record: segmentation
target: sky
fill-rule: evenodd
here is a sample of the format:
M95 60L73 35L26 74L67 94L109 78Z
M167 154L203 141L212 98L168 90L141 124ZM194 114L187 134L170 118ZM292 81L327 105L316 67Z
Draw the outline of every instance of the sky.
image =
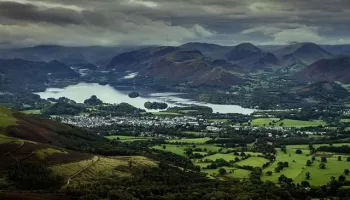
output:
M314 42L320 44L350 44L350 0L230 0L11 0L0 0L0 46L30 46L48 44L71 46L86 46L97 45L106 46L129 45L178 45L188 42L202 42L226 45L234 45L244 42L249 42L261 45L287 44L291 42Z

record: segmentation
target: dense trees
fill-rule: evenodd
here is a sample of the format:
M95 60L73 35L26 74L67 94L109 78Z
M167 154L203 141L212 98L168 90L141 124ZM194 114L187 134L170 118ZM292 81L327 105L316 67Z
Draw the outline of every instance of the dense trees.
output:
M46 166L42 164L36 163L31 163L26 162L22 163L19 163L9 170L8 175L9 180L13 181L16 185L18 187L22 189L29 189L33 190L40 189L56 189L63 184L64 180L63 177L54 174L53 171Z
M166 103L156 102L145 102L144 107L148 109L159 110L160 110L168 108L168 105Z
M85 100L84 103L85 105L92 106L102 105L104 103L99 99L98 99L96 95L92 95L90 98Z

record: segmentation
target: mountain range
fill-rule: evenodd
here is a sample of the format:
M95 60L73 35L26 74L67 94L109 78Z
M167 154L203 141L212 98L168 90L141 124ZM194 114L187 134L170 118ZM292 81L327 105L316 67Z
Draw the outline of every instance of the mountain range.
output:
M0 71L1 77L0 81L4 82L4 78L9 79L16 70L22 71L28 75L21 82L38 74L35 79L46 79L51 77L60 78L80 76L73 69L81 69L111 71L124 73L129 72L137 73L138 78L142 77L154 80L160 80L176 84L184 83L197 85L226 86L242 83L245 74L269 69L278 69L298 67L296 71L301 70L291 77L300 80L307 81L338 80L344 82L349 82L349 64L346 58L350 56L350 45L319 45L312 43L298 43L287 45L256 46L250 43L244 43L234 46L226 46L204 43L187 43L177 47L162 46L144 47L69 47L46 45L24 48L0 49Z
M129 71L138 73L138 75L160 79L176 83L182 83L201 84L215 86L226 86L241 83L243 80L231 72L234 71L240 71L240 69L237 65L231 64L223 60L214 60L204 56L199 50L187 50L186 48L178 47L152 47L121 54L113 58L111 62L108 64L106 69L121 72Z

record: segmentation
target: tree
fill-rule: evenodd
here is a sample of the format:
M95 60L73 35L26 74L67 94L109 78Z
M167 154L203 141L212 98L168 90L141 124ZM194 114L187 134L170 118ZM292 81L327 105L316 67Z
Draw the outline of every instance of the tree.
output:
M340 175L338 178L339 181L341 182L345 182L346 178L344 175Z
M344 172L345 175L349 175L350 171L349 169L345 169Z
M273 170L277 173L279 173L281 170L281 168L279 167L277 167Z
M347 157L347 162L350 162L350 157Z
M221 176L226 175L227 171L225 170L227 169L221 168L219 170L220 175L223 175Z
M301 186L305 188L306 187L310 187L310 183L307 181L302 181L301 184Z
M322 158L321 156L321 162L326 163L327 162L327 158L323 156Z
M266 174L267 176L271 176L272 175L272 171L267 171Z
M163 145L162 149L163 147L164 151L166 149L166 145Z
M312 156L312 161L315 161L316 159L316 157L314 156Z
M342 157L340 156L338 156L338 161L341 161L342 159Z
M319 166L320 169L325 169L326 167L325 163L320 163Z
M302 154L302 150L301 149L297 149L295 153L298 154Z
M305 175L307 180L309 180L311 176L310 172L306 172L306 174Z
M306 166L311 166L312 165L312 161L308 160L307 159Z
M283 164L283 167L289 167L289 163L285 161Z

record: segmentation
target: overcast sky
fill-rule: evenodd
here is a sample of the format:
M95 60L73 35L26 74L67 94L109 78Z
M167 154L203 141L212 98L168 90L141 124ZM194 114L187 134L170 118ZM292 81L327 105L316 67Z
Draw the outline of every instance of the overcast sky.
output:
M283 44L291 42L314 42L322 44L350 44L350 0L15 0L11 1L5 0L0 0L0 46L29 46L43 44L56 44L74 46L101 45L111 46L118 45L177 45L192 41L214 43L225 45L232 45L244 42L251 42L255 44Z

